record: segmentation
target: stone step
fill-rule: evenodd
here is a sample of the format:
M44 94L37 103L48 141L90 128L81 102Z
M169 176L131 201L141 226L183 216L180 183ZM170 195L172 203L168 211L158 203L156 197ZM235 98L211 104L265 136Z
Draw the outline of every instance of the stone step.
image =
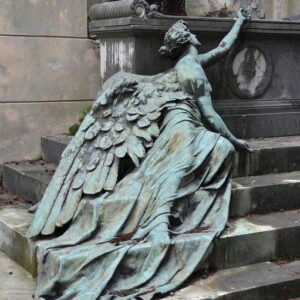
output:
M257 139L251 139L249 142L254 151L251 153L241 153L237 156L234 171L234 177L255 176L275 173L290 172L300 170L300 136L294 136L290 137L281 137ZM52 137L42 137L42 152L45 161L55 164L58 164L62 152L70 140L70 137L66 136L56 136Z
M68 144L70 142L71 138L70 136L62 135L60 136L49 136L43 137L41 138L41 142L42 156L45 161L49 163L58 164L60 160L62 153Z
M2 252L0 252L0 267L1 265L0 272L0 300L33 300L33 296L35 288L35 281L33 277L20 266L6 255Z
M265 214L271 212L276 212L286 210L291 210L300 208L300 171L295 172L255 176L236 178L233 179L233 187L230 213L230 217L242 217L251 214Z
M2 165L3 171L3 187L13 194L20 196L35 203L39 202L43 195L56 169L56 165L47 163L40 161L33 162L26 162L8 163Z
M300 199L298 196L300 193L300 171L296 172L267 175L249 177L235 178L233 181L233 190L230 214L231 217L242 217L249 214L262 214L284 210L288 210L300 208ZM39 202L42 197L45 190L52 177L55 170L55 165L41 161L37 162L26 162L3 164L3 184L5 188L15 195L21 196L35 203Z
M292 261L294 262L276 263L268 262L250 265L248 266L219 271L207 278L201 278L195 276L180 290L164 299L168 300L209 300L213 299L232 300L272 300L276 300L291 299L293 297L300 297L300 261Z
M229 221L229 226L223 234L220 239L217 240L212 252L208 259L208 265L214 269L222 269L233 268L266 261L278 259L287 259L297 257L300 255L300 214L299 210L275 213L265 215L256 215ZM17 262L32 274L35 275L36 270L35 249L35 244L24 236L33 216L22 207L5 207L0 209L0 250L4 252ZM174 238L174 242L181 243L182 241L199 239L202 233L192 233L179 236ZM130 253L134 258L138 253L138 247L150 247L148 243L139 245Z
M35 243L30 240L26 238L26 233L30 225L33 215L27 211L30 206L12 205L14 206L8 206L0 207L0 250L7 254L8 256L34 276L36 272L36 261L35 254L36 248Z

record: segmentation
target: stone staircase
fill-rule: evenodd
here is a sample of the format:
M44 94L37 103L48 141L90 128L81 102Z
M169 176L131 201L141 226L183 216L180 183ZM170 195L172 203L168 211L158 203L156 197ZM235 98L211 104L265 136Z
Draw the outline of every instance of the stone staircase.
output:
M280 300L300 296L300 259L300 231L300 136L287 137L266 138L249 140L254 153L244 154L237 156L234 174L233 194L228 227L220 239L216 241L215 246L205 265L209 269L205 273L201 272L193 276L183 289L166 298L169 299L254 299L276 299ZM37 203L41 198L54 172L62 152L70 140L67 136L42 138L42 145L43 161L8 163L3 165L3 185L7 191L15 195L21 196L33 203ZM9 205L0 207L0 250L35 277L36 271L35 244L26 238L25 233L31 221L32 216L24 205ZM196 233L180 236L175 241L198 238Z

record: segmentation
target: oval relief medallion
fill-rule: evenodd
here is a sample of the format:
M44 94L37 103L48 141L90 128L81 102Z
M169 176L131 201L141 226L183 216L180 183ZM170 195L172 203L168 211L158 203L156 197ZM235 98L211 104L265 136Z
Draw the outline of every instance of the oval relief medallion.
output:
M256 47L252 46L248 46L239 51L234 53L229 60L229 63L227 64L229 71L229 84L234 94L242 98L251 99L256 98L262 95L266 90L271 82L272 78L272 64L271 59L264 54L263 51Z

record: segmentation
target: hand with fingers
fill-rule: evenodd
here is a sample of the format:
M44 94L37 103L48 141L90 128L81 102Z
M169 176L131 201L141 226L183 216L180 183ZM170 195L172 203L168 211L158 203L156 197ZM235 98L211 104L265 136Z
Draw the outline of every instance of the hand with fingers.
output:
M252 150L250 146L245 140L239 139L237 139L234 143L234 145L236 149L236 150L246 152L253 152L253 148Z
M243 8L240 8L237 13L237 17L236 19L242 20L244 22L251 19L251 16L247 9Z

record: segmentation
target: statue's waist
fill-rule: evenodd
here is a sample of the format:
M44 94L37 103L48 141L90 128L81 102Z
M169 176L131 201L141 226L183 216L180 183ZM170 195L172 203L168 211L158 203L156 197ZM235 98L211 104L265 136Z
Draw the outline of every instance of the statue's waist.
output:
M187 99L176 103L177 104L173 107L169 107L168 110L168 114L175 115L181 114L185 115L192 121L200 122L201 124L201 114L198 107L195 99Z

